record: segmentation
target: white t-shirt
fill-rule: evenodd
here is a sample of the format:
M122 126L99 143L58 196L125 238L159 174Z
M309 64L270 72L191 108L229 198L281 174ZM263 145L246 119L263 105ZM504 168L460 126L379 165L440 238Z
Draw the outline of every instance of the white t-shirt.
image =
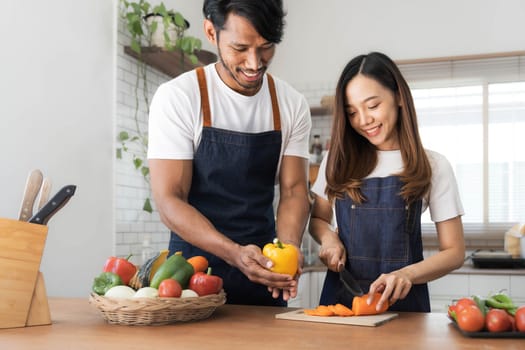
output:
M189 71L159 86L151 102L149 120L149 132L148 159L192 159L201 139L203 123L200 95L196 71ZM248 133L258 133L274 130L271 99L266 74L261 89L253 96L246 96L238 93L227 86L220 78L215 68L215 64L204 66L206 77L210 106L212 127ZM309 158L309 137L311 126L310 110L306 98L285 82L274 77L276 91L281 117L282 143L279 165L276 176L277 182L282 156L287 155Z
M462 203L460 198L456 180L451 166L447 159L442 155L434 151L426 150L432 170L431 186L430 195L423 200L423 212L428 207L430 211L430 215L433 222L441 222L464 214ZM378 163L375 169L366 178L379 177L386 177L400 172L403 168L403 163L401 154L399 150L393 151L378 151ZM327 157L325 156L320 165L318 176L314 184L311 189L317 196L327 199L325 192L326 184L326 169Z

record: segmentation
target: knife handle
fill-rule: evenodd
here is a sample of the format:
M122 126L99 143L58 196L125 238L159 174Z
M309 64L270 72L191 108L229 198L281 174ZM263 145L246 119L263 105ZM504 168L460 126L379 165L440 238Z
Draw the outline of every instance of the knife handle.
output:
M33 214L33 207L43 181L43 176L41 170L36 169L31 171L27 179L23 197L19 214L19 221L28 221Z
M67 185L60 190L35 214L29 220L30 223L34 223L39 224L46 225L50 218L61 208L67 203L74 194L76 189L76 185Z

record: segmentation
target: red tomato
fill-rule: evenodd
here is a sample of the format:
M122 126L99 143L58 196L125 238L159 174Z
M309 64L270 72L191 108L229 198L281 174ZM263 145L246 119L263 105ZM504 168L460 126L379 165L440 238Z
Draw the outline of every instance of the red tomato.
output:
M512 326L511 322L506 311L499 309L494 308L490 310L486 313L485 323L486 328L490 332L505 332L510 330Z
M467 305L461 311L457 312L457 321L458 325L463 331L470 332L476 332L480 331L484 328L485 324L485 318L483 314L479 308L475 305Z
M182 293L182 289L181 286L177 280L170 278L164 280L159 284L158 291L159 297L180 297Z
M521 332L525 332L525 305L518 308L515 314L515 319L516 329Z
M516 325L516 324L514 316L508 313L507 314L511 324L510 331L515 331L517 330Z
M476 302L473 299L464 297L460 299L456 302L455 307L456 314L460 312L465 308L470 305L472 305L477 306Z

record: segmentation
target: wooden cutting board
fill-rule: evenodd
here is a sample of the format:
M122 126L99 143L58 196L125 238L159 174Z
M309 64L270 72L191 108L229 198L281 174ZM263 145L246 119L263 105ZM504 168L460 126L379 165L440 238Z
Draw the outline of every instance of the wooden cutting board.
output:
M313 322L327 323L362 326L368 326L372 327L380 325L398 316L398 313L387 312L379 315L361 316L351 316L347 317L335 316L312 316L304 314L303 309L277 314L274 316L278 319Z

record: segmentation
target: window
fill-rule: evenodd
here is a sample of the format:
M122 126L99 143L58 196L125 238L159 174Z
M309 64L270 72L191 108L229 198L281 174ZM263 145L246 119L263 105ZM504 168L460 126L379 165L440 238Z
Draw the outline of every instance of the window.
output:
M422 140L425 147L445 155L454 169L465 212L463 219L466 234L501 234L517 222L525 222L525 53L512 53L483 58L463 58L410 63L398 62L400 68L409 83L414 98ZM427 210L422 217L423 232L435 232Z

